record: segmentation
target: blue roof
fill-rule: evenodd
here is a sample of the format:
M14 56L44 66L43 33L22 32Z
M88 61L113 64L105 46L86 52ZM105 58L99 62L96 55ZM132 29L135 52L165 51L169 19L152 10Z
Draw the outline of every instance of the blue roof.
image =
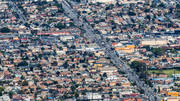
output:
M54 99L52 97L48 97L50 99Z
M158 20L163 20L163 17L157 17Z

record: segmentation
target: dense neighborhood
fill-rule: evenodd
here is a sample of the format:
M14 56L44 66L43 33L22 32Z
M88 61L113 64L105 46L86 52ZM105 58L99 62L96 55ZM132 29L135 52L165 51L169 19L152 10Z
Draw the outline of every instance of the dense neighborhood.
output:
M180 3L175 0L170 1L148 0L61 0L27 0L23 1L18 0L16 1L0 1L0 101L179 101L180 99L180 11ZM115 57L112 57L107 51L115 53ZM117 58L124 62L119 63L115 58ZM131 79L132 76L139 79ZM91 30L93 35L89 34Z

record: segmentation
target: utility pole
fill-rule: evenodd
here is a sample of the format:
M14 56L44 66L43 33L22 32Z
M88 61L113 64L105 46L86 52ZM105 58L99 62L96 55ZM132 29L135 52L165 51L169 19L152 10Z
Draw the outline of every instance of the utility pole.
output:
M40 40L41 38L41 27L40 29Z
M175 69L174 72L174 83L176 78L175 77Z

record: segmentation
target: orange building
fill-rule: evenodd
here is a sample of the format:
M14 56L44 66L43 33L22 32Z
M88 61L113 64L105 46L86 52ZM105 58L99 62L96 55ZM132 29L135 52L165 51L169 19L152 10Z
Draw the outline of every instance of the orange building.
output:
M125 99L124 97L122 101L142 101L141 98L135 97L126 97Z
M111 82L110 81L109 86L115 86L116 84L116 82Z
M125 53L130 53L134 52L135 45L128 45L125 47L115 47L115 50L118 51L123 51Z
M180 94L178 92L174 91L167 91L166 94L166 96L178 96Z

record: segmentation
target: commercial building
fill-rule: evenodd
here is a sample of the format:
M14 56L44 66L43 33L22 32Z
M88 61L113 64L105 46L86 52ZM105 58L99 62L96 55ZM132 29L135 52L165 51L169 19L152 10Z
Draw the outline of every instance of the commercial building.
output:
M167 91L166 94L166 96L178 96L180 94L178 92L174 91Z
M122 46L120 47L115 47L115 50L118 51L123 51L125 53L130 53L134 52L135 45L127 45L123 47Z
M169 40L163 39L142 39L140 43L143 45L151 45L149 46L158 45L167 45L168 41Z

